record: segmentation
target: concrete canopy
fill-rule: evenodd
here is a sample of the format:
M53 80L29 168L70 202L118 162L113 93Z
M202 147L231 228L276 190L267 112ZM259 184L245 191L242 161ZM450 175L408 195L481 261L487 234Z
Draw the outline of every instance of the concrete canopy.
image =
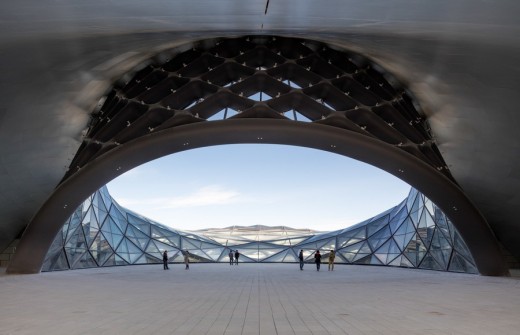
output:
M2 14L1 55L2 76L0 82L3 98L0 104L1 165L0 218L0 250L20 234L63 177L81 143L82 133L88 125L90 114L112 83L136 65L160 51L195 40L213 37L252 34L268 34L309 38L330 43L358 52L375 61L400 79L417 98L429 122L438 147L455 180L483 214L499 241L515 256L520 256L520 233L515 211L518 204L519 175L514 169L520 162L516 154L520 143L515 130L516 122L514 95L519 85L516 80L520 71L516 63L520 56L518 6L513 0L496 3L451 2L446 1L424 4L408 1L379 1L368 3L344 1L302 3L298 1L271 2L199 1L151 1L144 4L138 1L91 2L87 4L26 1L22 4L5 5Z

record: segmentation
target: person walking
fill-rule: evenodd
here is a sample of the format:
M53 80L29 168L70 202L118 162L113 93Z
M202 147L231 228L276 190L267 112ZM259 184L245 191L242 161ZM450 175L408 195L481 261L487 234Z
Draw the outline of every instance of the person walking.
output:
M189 251L186 250L184 254L185 270L189 270Z
M238 262L240 254L238 250L236 250L234 255L235 261L235 265L238 265Z
M300 270L303 270L304 262L303 250L300 250L298 258L299 258L300 268Z
M231 248L228 255L229 257L229 261L230 265L233 265L234 261L234 254L232 249Z
M330 250L329 256L328 259L328 271L332 271L334 270L334 266L335 252L334 250Z
M318 272L320 270L321 260L321 255L319 250L317 250L314 256L317 269Z
M166 249L163 253L163 269L165 270L169 269L168 266L168 255Z

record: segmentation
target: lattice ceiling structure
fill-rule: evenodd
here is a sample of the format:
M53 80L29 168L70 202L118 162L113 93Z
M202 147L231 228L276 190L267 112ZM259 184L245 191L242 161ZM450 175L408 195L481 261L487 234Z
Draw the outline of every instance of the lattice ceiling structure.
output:
M209 229L192 232L172 229L122 207L110 195L104 186L85 201L67 221L55 239L45 259L42 271L49 271L107 266L162 263L162 252L167 250L172 262L183 262L183 253L188 250L193 262L228 262L227 256L230 249L241 251L240 262L297 262L299 250L303 250L306 262L313 262L316 249L326 257L331 249L336 251L336 263L390 266L473 273L478 273L470 252L454 226L439 208L415 189L411 189L409 196L398 205L374 217L349 228L331 232L319 232L307 229L294 229L282 226L275 227L259 226Z
M120 145L147 134L192 123L233 118L260 118L283 119L323 124L353 131L398 147L438 170L453 181L450 173L432 138L427 122L410 95L398 81L374 63L360 55L338 50L322 43L291 38L257 36L200 41L186 50L181 48L160 54L146 64L134 74L121 79L110 93L100 101L99 109L92 114L92 120L85 138L64 179L64 181L91 161Z

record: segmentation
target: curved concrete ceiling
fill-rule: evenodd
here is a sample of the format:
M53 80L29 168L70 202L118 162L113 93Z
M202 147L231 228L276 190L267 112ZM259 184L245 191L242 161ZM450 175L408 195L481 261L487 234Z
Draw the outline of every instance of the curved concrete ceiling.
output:
M212 37L251 34L298 36L319 40L361 53L377 62L400 79L418 99L429 122L438 147L454 178L484 215L500 242L514 255L520 256L520 231L516 211L520 204L520 174L515 170L520 164L518 154L520 140L516 126L520 117L514 104L519 87L520 25L518 18L520 4L515 1L490 2L458 1L440 1L424 3L405 1L351 1L250 1L246 2L226 1L124 1L76 3L41 1L29 1L4 5L1 15L0 58L2 99L0 103L0 183L0 250L18 236L61 180L80 145L92 111L114 81L136 65L158 52L189 41Z

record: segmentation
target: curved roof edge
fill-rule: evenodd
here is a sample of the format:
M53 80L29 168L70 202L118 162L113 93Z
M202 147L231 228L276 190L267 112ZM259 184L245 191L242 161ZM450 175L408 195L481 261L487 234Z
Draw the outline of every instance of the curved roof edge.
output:
M119 146L108 155L101 155L59 186L33 219L24 233L16 254L7 271L9 273L36 273L40 271L45 256L53 240L63 223L83 200L109 181L136 166L168 154L201 147L224 144L253 143L283 144L307 147L332 152L353 158L378 167L396 176L413 186L430 199L446 214L460 233L471 252L480 274L497 276L509 274L496 240L485 219L457 185L428 165L409 154L392 146L348 130L317 124L312 124L273 119L232 119L224 121L202 122L178 126L174 130L168 129L147 135Z

